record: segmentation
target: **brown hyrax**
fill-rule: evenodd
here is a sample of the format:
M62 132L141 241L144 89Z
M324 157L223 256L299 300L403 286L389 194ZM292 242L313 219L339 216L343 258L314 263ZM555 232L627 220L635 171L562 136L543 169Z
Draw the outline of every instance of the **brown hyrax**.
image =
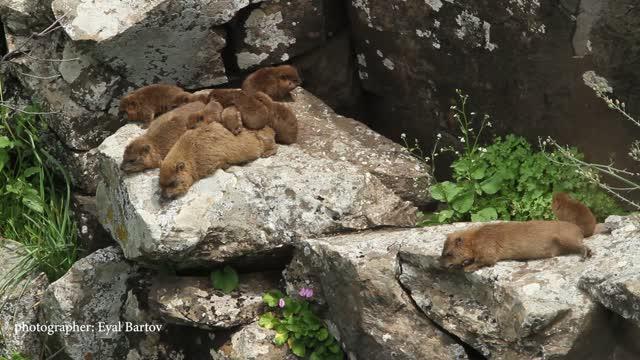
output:
M242 89L249 94L253 94L261 90L275 100L284 100L291 91L301 84L301 80L296 68L290 65L283 65L279 66L262 68L249 75L244 81L242 85Z
M147 169L160 167L161 161L168 153L171 148L186 131L190 128L189 121L190 115L203 109L205 105L200 102L192 102L181 106L169 112L162 115L156 120L151 123L147 131L141 136L129 143L125 149L120 169L126 173L131 173L143 171Z
M269 123L272 116L271 107L271 101L265 102L262 98L262 96L269 97L262 92L258 92L250 95L243 91L240 91L234 102L235 106L240 113L242 118L242 123L245 128L250 129L261 129Z
M252 161L258 158L273 155L275 151L274 131L268 127L255 131L246 130L235 136L219 123L215 122L196 129L187 131L177 142L162 162L159 179L162 197L168 199L173 199L186 193L193 183L213 173L218 169L225 169L232 165L240 164Z
M214 100L218 102L225 108L234 105L236 98L241 91L241 89L211 89L208 94L208 101Z
M242 129L241 121L227 117L223 117L224 110L221 104L214 100L212 100L201 110L190 115L189 114L188 127L190 128L194 128L201 125L209 124L213 122L221 123L226 128L234 134L238 134Z
M276 133L276 142L282 144L292 144L297 141L298 131L298 122L297 118L291 109L285 104L274 101L266 94L258 91L255 96L259 100L269 109L269 120L268 125L273 128Z
M121 99L119 107L120 111L126 113L129 121L144 122L143 127L147 127L156 117L181 105L189 102L193 99L193 95L174 85L160 84L153 84L138 89L126 95Z
M596 230L596 218L588 207L579 201L573 199L567 194L563 192L557 192L553 194L552 209L555 215L558 220L570 222L576 224L582 230L584 237L589 237L593 235Z
M235 135L239 134L243 128L242 118L240 113L235 106L231 106L226 108L222 111L221 118L221 123ZM234 128L236 130L230 130Z
M446 268L462 267L464 271L470 272L485 266L491 266L502 260L527 260L548 258L568 254L580 254L583 260L591 256L591 250L583 244L583 236L579 227L572 223L560 221L528 221L526 222L508 222L484 225L458 231L448 234L444 246L440 260L442 266Z

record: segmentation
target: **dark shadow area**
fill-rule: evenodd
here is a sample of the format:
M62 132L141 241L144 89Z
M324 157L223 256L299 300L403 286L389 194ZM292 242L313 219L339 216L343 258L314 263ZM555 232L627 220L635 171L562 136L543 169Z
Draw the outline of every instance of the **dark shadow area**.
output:
M1 21L0 24L0 57L2 57L7 54L8 50L7 45L5 32L4 25Z

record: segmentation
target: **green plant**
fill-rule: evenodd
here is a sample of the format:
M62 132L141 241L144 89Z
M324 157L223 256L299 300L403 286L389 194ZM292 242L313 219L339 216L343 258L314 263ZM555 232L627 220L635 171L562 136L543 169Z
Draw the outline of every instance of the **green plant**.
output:
M236 289L239 283L239 277L237 273L233 268L229 266L225 266L222 270L217 270L212 273L211 276L212 283L215 289L218 289L226 293L229 293Z
M15 352L6 357L4 356L0 356L0 360L29 360L29 358L19 353Z
M568 192L591 208L595 215L600 219L609 214L622 211L611 198L583 176L588 169L575 170L571 167L565 166L557 161L564 155L559 152L547 153L534 150L524 138L510 135L504 138L496 137L493 143L485 148L478 145L480 136L485 127L490 127L489 117L485 114L480 123L480 131L474 132L466 107L468 96L458 91L461 107L452 106L462 134L459 138L462 145L462 152L454 152L458 157L451 165L453 172L453 181L441 182L430 187L431 197L446 204L447 208L436 213L422 221L422 225L460 221L525 220L554 218L551 208L552 193L556 191ZM574 149L567 149L574 158L581 159L582 155Z
M317 315L313 311L310 302L303 298L286 297L279 291L275 290L263 294L263 301L273 310L263 314L260 318L259 325L266 328L275 330L274 343L279 346L287 344L292 353L299 357L314 360L342 360L344 355L340 346ZM300 295L306 297L311 297L313 292L308 289L301 289Z
M15 111L3 105L2 86L0 81L0 235L24 244L24 253L18 264L0 278L0 293L18 283L34 271L43 271L52 282L63 275L75 261L77 256L76 228L71 216L70 207L71 188L69 180L61 165L44 149L41 136L46 127L45 123L41 117L34 114L37 109L33 106L23 111Z

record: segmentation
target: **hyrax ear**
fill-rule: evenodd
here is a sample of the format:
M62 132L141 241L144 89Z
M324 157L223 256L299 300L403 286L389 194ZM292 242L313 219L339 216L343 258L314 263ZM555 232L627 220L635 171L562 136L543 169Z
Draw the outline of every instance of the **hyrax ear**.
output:
M181 172L185 170L185 163L183 162L178 162L176 165L176 170L177 172Z

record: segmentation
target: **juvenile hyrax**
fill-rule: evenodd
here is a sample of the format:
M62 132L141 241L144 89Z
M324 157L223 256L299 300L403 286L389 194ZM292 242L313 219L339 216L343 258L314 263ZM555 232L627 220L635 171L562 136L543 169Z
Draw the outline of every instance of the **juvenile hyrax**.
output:
M260 91L251 95L241 90L238 94L234 102L235 106L240 113L242 118L243 127L250 129L261 129L269 123L272 116L271 105L271 101L265 101L262 97L269 97Z
M228 130L234 134L238 134L242 129L242 125L241 120L226 116L223 116L224 110L221 104L214 100L212 100L201 110L190 115L187 126L191 129L201 125L209 124L213 122L221 123Z
M288 65L283 65L279 66L262 68L249 75L244 81L242 85L242 89L249 94L253 94L261 90L275 100L284 100L291 91L301 84L301 79L295 67Z
M553 194L552 209L555 215L558 220L570 222L576 224L582 230L584 237L588 237L594 234L596 227L596 219L590 209L579 201L573 199L567 194L563 192L558 192Z
M292 144L297 141L298 131L298 121L294 113L285 104L274 101L267 95L261 92L257 92L255 96L259 100L269 108L269 120L267 124L274 129L276 136L276 142L282 144Z
M218 102L225 108L234 105L235 100L238 95L241 91L241 89L211 89L208 94L208 101L214 100Z
M579 227L572 223L560 221L530 221L526 222L509 222L484 225L451 233L447 235L440 261L442 266L447 268L462 267L464 271L470 272L485 266L491 266L502 260L527 260L547 258L568 254L580 254L583 260L591 255L591 250L584 245L582 233Z
M123 160L120 167L125 173L130 173L139 172L147 169L160 167L161 161L168 153L171 148L186 131L190 128L189 121L189 116L195 112L201 111L205 106L203 103L199 102L188 103L160 116L157 120L153 121L145 133L128 144L124 151Z
M221 123L235 135L239 134L242 130L243 126L241 114L235 106L231 106L224 109L221 114ZM237 129L234 131L230 129Z
M169 199L175 198L187 192L194 182L207 176L219 169L225 169L232 165L245 163L263 157L273 155L275 151L274 132L269 126L257 131L247 130L235 136L220 124L215 122L199 128L187 131L177 142L162 162L159 179L162 197Z
M192 100L194 96L177 86L164 84L155 84L140 88L126 95L121 99L119 108L121 112L125 112L129 121L139 121L144 123L144 128L158 116L179 106Z

